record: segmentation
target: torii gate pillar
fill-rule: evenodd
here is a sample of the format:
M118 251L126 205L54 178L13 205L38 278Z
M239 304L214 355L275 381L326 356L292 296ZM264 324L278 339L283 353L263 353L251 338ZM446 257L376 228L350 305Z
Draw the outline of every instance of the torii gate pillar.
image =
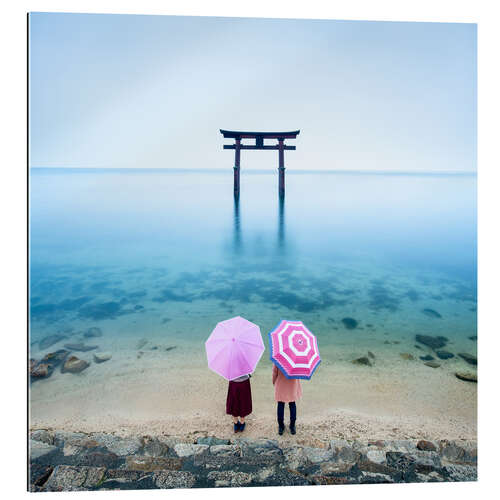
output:
M278 145L279 149L279 168L278 166L279 174L279 196L284 198L285 190L285 177L284 154L284 139L278 139L279 143Z

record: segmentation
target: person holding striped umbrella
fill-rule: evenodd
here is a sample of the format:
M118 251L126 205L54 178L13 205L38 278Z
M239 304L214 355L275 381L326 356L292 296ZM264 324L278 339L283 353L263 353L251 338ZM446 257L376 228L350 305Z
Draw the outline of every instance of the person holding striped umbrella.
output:
M273 363L272 381L275 388L275 398L277 405L278 432L281 436L285 431L284 420L284 407L288 402L290 413L290 434L297 434L295 425L297 416L296 402L302 395L300 379L310 379L321 361L316 337L307 328L301 321L293 321L283 320L269 333L270 347L270 358Z

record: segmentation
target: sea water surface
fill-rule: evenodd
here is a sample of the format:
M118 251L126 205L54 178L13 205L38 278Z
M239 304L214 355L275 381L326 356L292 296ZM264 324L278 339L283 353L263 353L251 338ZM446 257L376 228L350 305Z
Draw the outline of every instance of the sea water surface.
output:
M96 325L118 350L132 347L141 337L177 346L187 341L203 354L204 342L218 321L240 315L260 325L264 337L281 319L302 320L318 337L320 347L350 345L353 352L363 352L377 342L381 349L395 340L414 346L416 334L447 336L456 351L475 352L476 316L476 176L462 175L311 172L287 170L285 199L277 197L277 171L241 171L241 197L233 198L232 170L104 169L30 169L30 252L29 259L30 341L33 352L44 354L38 342L55 333L69 340Z

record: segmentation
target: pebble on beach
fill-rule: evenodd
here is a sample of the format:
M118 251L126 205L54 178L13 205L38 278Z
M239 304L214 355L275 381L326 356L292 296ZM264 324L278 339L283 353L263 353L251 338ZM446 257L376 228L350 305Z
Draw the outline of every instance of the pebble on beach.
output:
M105 352L100 352L98 353L94 353L93 356L95 362L98 363L102 363L111 359L113 354Z
M413 360L415 359L413 355L405 352L406 353L400 353L400 357L406 360Z
M471 382L477 383L477 374L476 374L469 372L456 372L455 375L458 379L466 381Z
M433 361L428 361L424 363L427 366L433 368L439 368L441 366L440 363Z
M79 359L75 356L70 356L64 363L62 366L61 371L63 373L69 372L70 373L80 373L91 365L87 361Z

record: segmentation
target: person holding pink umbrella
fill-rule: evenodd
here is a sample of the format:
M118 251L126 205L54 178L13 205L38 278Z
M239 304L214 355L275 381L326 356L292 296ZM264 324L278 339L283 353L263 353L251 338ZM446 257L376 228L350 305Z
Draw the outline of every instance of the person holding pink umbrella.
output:
M294 436L296 432L295 424L296 420L296 402L302 395L302 390L300 380L296 379L287 379L283 373L279 370L277 366L273 364L272 379L275 390L275 399L277 402L277 409L278 431L281 436L284 432L285 428L284 423L284 411L285 403L289 403L290 417L290 431Z
M252 411L252 401L250 381L250 375L255 369L265 349L259 327L255 324L239 316L218 323L205 344L209 368L229 381L226 403L226 413L232 416L234 427L234 432L242 432L245 427L245 419Z
M275 398L277 405L278 434L282 435L285 429L284 422L284 406L288 401L290 412L290 434L296 434L295 424L296 420L296 402L302 395L302 390L299 379L310 379L321 362L318 346L317 339L301 321L294 321L282 320L269 334L271 350L270 359L274 363L272 379L275 390Z
M226 414L231 415L233 420L234 428L234 432L242 432L245 428L245 417L252 413L252 400L250 380L250 374L247 374L230 381L229 382L226 403Z

